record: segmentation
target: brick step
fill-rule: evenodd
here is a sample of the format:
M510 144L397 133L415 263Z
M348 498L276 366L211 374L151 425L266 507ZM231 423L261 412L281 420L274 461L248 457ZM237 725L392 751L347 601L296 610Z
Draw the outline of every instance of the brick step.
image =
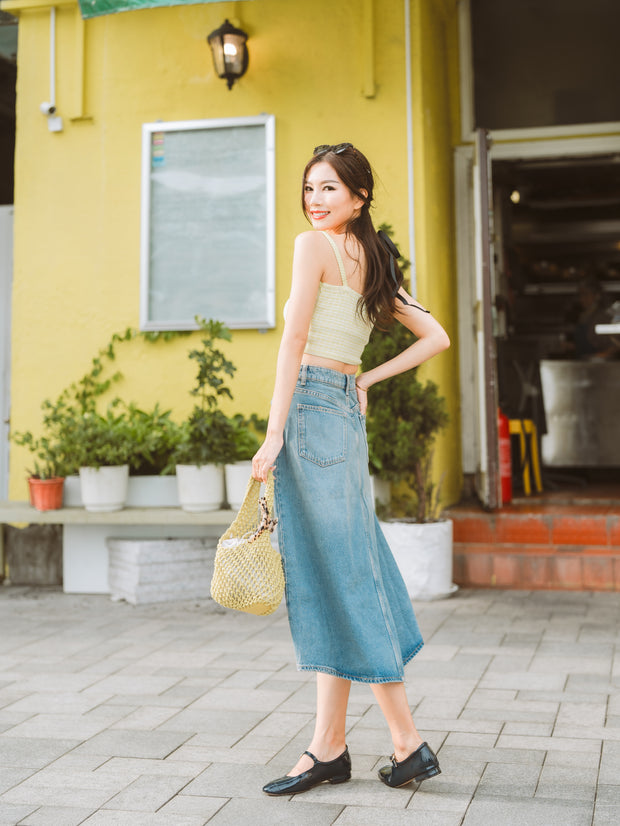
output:
M468 542L454 541L454 582L463 587L511 588L531 590L542 589L620 591L620 548L607 545L566 545L506 543Z
M498 544L515 543L537 546L593 546L617 548L620 553L620 507L607 505L579 506L512 506L493 513L487 513L475 508L456 507L448 510L447 514L454 522L454 542Z

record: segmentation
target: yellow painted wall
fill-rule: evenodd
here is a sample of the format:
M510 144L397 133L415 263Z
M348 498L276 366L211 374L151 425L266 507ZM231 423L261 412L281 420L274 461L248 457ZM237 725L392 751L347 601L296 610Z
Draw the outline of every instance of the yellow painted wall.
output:
M369 154L379 178L375 221L392 223L399 243L407 255L407 194L404 11L403 0L294 0L256 0L129 12L81 22L75 3L59 6L57 24L57 105L65 124L62 133L50 133L38 105L48 98L49 11L44 8L19 11L29 0L15 0L3 6L20 15L18 65L14 298L13 302L12 429L39 429L41 399L55 398L68 383L84 374L97 350L115 333L139 323L139 275L141 126L145 122L245 116L268 112L276 116L276 329L266 333L235 331L228 351L238 369L228 410L267 415L282 324L282 308L288 296L293 237L307 226L299 210L300 173L315 144L350 140ZM442 171L449 131L442 125L437 147L436 123L426 124L428 106L434 117L447 115L440 102L427 99L445 91L430 74L421 82L428 103L416 102L416 150L416 207L420 294L442 320L456 318L455 295L450 287L453 234L438 229L447 211L449 170ZM146 408L158 401L181 418L189 409L194 368L187 358L188 338L165 344L132 343L119 346L117 366L127 377L117 390ZM227 17L235 18L249 34L250 65L247 75L230 91L214 73L205 37ZM440 357L432 371L445 393L457 398L455 355ZM10 496L25 498L24 470L29 455L12 446ZM435 0L412 0L412 9L435 43ZM443 63L430 44L417 45L417 68L434 69ZM79 116L79 33L84 24L84 118ZM374 5L374 58L364 36L365 12ZM362 92L371 70L376 80L376 96L367 98ZM434 210L425 219L425 200ZM209 318L208 306L195 311ZM459 431L455 417L450 431Z
M460 463L460 423L456 273L453 165L453 142L458 134L459 113L458 86L458 27L455 0L412 0L412 71L413 93L415 228L418 296L444 325L451 339L451 349L420 369L420 376L436 380L447 399L451 422L437 440L434 461L434 470L437 480L444 474L443 500L446 505L457 500L461 492L462 478Z

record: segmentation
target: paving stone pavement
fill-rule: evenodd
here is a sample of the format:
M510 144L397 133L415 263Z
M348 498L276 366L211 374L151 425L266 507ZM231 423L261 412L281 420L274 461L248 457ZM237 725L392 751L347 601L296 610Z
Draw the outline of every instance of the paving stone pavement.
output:
M407 688L417 725L439 756L443 774L420 785L389 790L375 776L390 751L389 734L368 685L353 684L348 723L348 742L353 762L353 780L338 786L323 785L295 798L268 798L260 791L263 783L285 773L307 746L313 729L314 675L296 672L284 606L267 619L225 611L208 600L132 607L104 596L65 595L58 590L0 587L0 825L41 826L244 826L414 826L611 826L620 823L620 594L597 593L462 591L449 600L414 604L427 645L407 669Z

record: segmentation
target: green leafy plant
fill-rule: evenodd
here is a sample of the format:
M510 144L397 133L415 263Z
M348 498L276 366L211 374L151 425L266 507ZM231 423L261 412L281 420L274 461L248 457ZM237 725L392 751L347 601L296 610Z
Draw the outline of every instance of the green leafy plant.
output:
M236 448L235 461L247 461L251 460L259 448L266 432L267 424L267 420L259 418L255 413L249 419L240 414L236 414L232 419L234 427L234 436Z
M183 432L181 426L171 420L171 410L162 411L157 403L151 411L140 410L135 404L131 403L124 408L133 449L130 458L130 475L162 475L174 472L174 465L170 460L182 438Z
M27 469L28 477L45 480L57 477L65 477L67 473L67 462L58 445L46 436L35 438L31 432L25 432L14 435L13 439L16 444L28 448L34 457L31 467Z
M103 415L90 411L72 421L70 427L70 437L74 445L74 454L77 467L89 467L116 466L129 464L133 456L134 450L130 424L123 412L116 413L117 404L111 404Z
M92 437L95 441L91 454L95 457L95 465L110 464L114 455L130 463L134 471L141 467L164 468L169 462L162 457L169 445L170 453L178 441L180 429L170 421L168 412L163 412L156 406L152 412L146 413L131 405L124 405L119 398L113 399L103 417L96 411L101 399L123 376L118 370L107 376L104 371L116 360L116 345L141 337L149 341L167 340L186 333L143 333L129 327L124 333L114 334L107 345L98 352L84 376L64 389L55 401L46 398L40 407L43 413L41 435L36 437L31 431L19 431L10 436L15 443L28 449L34 455L34 462L28 472L32 476L40 478L69 475L77 472L87 453L88 442L79 442ZM111 442L104 448L105 438Z
M201 347L192 349L188 355L198 366L195 386L189 393L198 400L188 419L182 427L182 436L173 456L177 464L223 464L234 461L237 451L237 444L235 436L235 423L219 409L220 399L225 398L232 399L232 394L226 382L237 370L218 345L218 341L230 341L232 337L229 329L221 322L195 317L201 331Z
M404 482L411 492L394 495L390 509L390 515L411 518L418 522L431 522L439 519L441 484L434 483L432 472L433 447L438 432L448 424L449 420L445 399L439 394L437 385L430 380L423 384L417 379L417 368L379 383L370 388L367 429L371 473L396 485ZM396 322L388 331L374 330L362 358L362 370L366 371L394 357L416 339L404 326ZM391 227L383 224L382 229L391 235ZM406 269L409 262L405 262L400 269Z

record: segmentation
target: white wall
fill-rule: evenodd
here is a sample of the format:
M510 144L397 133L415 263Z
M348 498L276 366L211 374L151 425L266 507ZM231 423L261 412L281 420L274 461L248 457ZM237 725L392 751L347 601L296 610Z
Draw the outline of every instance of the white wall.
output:
M10 352L11 330L11 301L13 257L13 206L0 206L0 500L8 499L8 457L9 451L8 434L9 428L8 421L10 413Z

